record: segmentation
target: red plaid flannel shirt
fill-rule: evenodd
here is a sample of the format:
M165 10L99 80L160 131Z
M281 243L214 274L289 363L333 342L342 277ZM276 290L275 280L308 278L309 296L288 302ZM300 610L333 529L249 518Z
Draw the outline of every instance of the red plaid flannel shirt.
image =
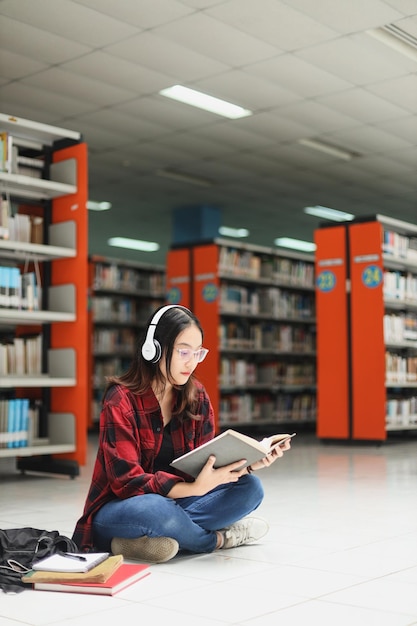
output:
M151 389L142 395L136 395L121 385L114 385L107 391L100 418L100 430L99 445L91 482L82 517L78 521L72 538L82 551L94 549L92 534L92 523L94 514L106 503L115 499L123 499L147 493L155 493L165 496L177 482L183 481L186 477L161 471L153 472L154 462L162 444L163 432L163 419L158 401ZM186 419L182 421L174 417L171 422L171 433L175 458L212 439L214 435L214 412L208 396L203 386L196 380L198 392L198 406L197 413L201 419Z

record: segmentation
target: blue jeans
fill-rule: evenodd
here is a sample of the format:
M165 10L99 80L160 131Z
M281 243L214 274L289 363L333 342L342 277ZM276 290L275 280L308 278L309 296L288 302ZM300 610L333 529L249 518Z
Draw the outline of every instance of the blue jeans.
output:
M135 538L146 535L150 537L170 537L177 540L181 549L196 553L214 552L217 540L216 530L224 528L248 515L261 504L264 494L262 484L258 477L251 474L242 476L238 482L221 485L204 495L182 498L176 500L156 494L147 494L136 496L123 500L114 500L105 504L95 515L93 525L94 543L98 551L110 551L112 537Z

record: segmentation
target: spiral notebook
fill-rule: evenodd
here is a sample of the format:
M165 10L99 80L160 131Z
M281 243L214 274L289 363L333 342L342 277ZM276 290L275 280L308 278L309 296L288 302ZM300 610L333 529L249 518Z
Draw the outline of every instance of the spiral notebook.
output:
M52 555L40 560L32 565L32 569L38 571L65 572L87 572L111 556L108 552L101 552L99 553L87 553L83 554L71 553L59 553Z

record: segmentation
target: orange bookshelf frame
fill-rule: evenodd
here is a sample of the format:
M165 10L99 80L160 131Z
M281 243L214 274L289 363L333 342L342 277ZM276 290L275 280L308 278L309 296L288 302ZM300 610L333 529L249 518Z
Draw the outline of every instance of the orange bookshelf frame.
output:
M351 293L351 351L352 373L352 438L364 440L386 440L385 418L386 414L385 361L385 350L383 324L384 313L382 244L383 228L379 221L354 224L349 225Z
M219 247L213 244L170 250L167 257L167 272L166 276L167 292L167 303L172 304L180 304L191 309L201 323L204 333L204 346L209 349L209 353L204 362L199 365L196 374L198 378L204 385L210 397L214 410L216 422L216 431L219 431L218 422L220 399L218 380L219 339L218 337L219 281L217 274Z
M387 401L384 326L384 270L383 247L384 228L383 222L370 218L366 220L353 222L342 226L321 228L315 232L317 280L316 297L317 319L318 375L318 420L317 435L322 438L336 438L360 441L383 441L387 439L386 416ZM333 274L334 288L327 288L325 276L331 283L328 272Z
M347 284L347 235L345 225L320 229L315 232L316 254L315 258L317 335L317 436L321 438L348 439L350 434L349 361Z
M217 270L219 257L219 245L211 244L193 247L193 276L192 281L194 298L193 307L194 312L200 321L204 332L204 346L209 349L209 353L204 362L198 366L197 376L204 385L210 397L214 410L216 422L216 431L219 432L219 413L220 407L219 372L219 292L220 283Z
M166 274L166 282L167 304L180 304L191 309L193 309L191 287L191 252L189 248L181 248L183 249L172 250L167 253Z
M77 461L81 465L85 465L87 449L87 421L89 413L89 354L88 313L87 298L89 285L88 280L88 223L87 210L88 188L87 146L85 142L53 152L52 159L54 163L69 159L75 159L77 164L76 193L52 200L52 223L75 221L76 225L77 253L74 258L57 260L52 263L51 276L51 285L72 283L76 286L76 321L51 324L51 348L74 347L76 354L76 387L51 389L51 412L71 412L75 415L76 435L76 452L59 457Z

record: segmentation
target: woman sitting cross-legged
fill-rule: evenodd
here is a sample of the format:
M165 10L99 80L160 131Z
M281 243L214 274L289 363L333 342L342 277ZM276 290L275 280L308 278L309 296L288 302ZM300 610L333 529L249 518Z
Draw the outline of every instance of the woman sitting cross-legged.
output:
M158 563L172 559L180 550L195 553L206 553L231 548L256 541L266 534L268 526L264 520L249 515L262 503L264 493L261 481L252 471L268 466L290 448L289 442L250 467L241 469L243 460L214 469L215 458L211 456L196 478L178 472L170 466L172 460L214 438L214 413L209 397L193 372L209 351L203 347L203 331L198 320L190 310L178 305L167 305L158 309L150 319L130 368L122 376L109 378L104 396L100 420L99 444L91 482L83 513L75 527L73 539L81 551L110 551L130 559Z

